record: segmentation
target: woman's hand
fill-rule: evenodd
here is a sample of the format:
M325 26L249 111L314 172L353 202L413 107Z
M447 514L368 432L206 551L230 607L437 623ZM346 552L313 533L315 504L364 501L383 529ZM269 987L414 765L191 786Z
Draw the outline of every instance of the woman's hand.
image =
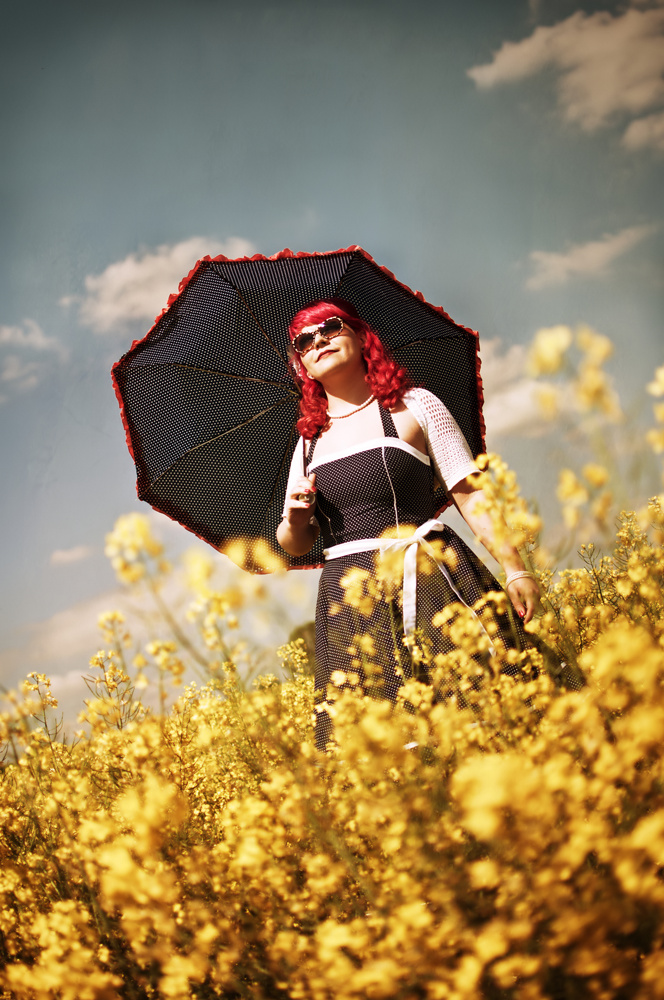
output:
M525 624L529 622L540 605L540 590L537 581L530 577L519 577L506 586L506 590L518 615Z
M294 525L308 523L316 504L316 489L315 485L316 473L312 473L310 477L302 477L296 480L292 490L286 499L285 512L288 521Z
M298 556L303 555L311 549L318 536L320 530L317 524L310 523L316 503L316 489L315 484L316 474L312 473L310 477L302 477L295 481L286 501L283 519L277 529L277 539L282 548L292 556Z
M493 518L485 510L477 514L476 507L485 503L483 491L477 487L470 478L456 485L450 492L452 498L466 522L490 553L502 566L508 579L511 573L526 573L523 561L517 549L509 540L509 534L506 523L500 524L501 545L496 544L496 526ZM540 591L537 581L528 574L516 578L505 588L519 617L526 623L531 620L540 603Z

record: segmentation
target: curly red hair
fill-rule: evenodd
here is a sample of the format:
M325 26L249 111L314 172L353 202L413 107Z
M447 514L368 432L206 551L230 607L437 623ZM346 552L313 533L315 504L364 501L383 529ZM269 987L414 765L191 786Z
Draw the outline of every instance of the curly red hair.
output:
M352 304L341 298L332 297L310 303L295 314L289 326L289 333L292 341L304 327L320 323L332 316L338 316L357 334L364 334L365 339L362 351L367 371L365 379L373 394L383 406L389 409L395 406L412 384L408 372L391 357L375 331L361 318ZM308 440L328 425L327 397L321 383L308 377L299 356L293 351L291 361L296 381L301 388L300 415L297 424L298 432Z

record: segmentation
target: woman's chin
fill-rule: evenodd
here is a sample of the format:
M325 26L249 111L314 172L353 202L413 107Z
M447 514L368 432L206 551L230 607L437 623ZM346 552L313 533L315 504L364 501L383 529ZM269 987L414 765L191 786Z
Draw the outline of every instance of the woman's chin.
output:
M329 375L344 371L350 374L354 371L355 367L362 367L362 358L350 357L340 352L334 352L329 354L324 355L316 366L316 371L312 372L315 378L322 379Z

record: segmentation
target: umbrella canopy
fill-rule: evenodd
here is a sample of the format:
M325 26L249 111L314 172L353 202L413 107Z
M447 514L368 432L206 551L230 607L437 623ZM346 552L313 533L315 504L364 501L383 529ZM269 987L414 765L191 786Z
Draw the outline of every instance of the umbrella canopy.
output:
M306 556L287 557L274 536L281 517L291 457L296 444L299 390L288 364L288 323L298 310L315 299L340 297L352 303L409 373L413 381L438 396L454 416L475 455L485 450L477 333L454 323L447 313L401 283L362 249L356 246L334 252L317 254L282 252L271 257L257 256L232 260L225 257L203 258L182 282L149 332L113 366L112 376L136 470L138 497L256 573L271 569L276 555L292 568L322 565L322 541ZM439 510L449 502L442 489L437 498ZM237 539L252 540L243 550Z

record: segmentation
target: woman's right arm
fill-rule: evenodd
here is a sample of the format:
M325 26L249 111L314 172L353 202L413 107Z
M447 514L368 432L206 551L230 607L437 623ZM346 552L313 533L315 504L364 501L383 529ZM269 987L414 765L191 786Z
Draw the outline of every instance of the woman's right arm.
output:
M320 529L317 523L311 523L315 505L315 485L316 473L312 473L308 478L303 476L289 480L288 490L283 518L277 529L276 536L281 547L292 556L300 556L306 554L313 546L319 534ZM302 494L310 494L310 500L297 499Z

